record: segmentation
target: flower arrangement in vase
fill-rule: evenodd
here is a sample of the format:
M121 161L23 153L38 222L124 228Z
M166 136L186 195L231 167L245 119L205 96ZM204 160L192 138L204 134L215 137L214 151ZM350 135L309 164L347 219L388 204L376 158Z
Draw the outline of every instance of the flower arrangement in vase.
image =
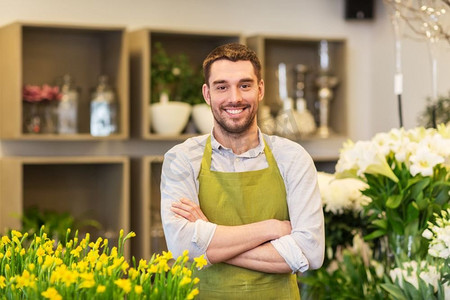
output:
M61 94L58 86L52 86L45 84L41 86L37 85L25 85L23 88L23 94L22 96L24 104L23 113L23 132L30 133L56 133L57 117L56 111L57 103L61 100L62 94Z
M336 173L324 176L319 172L319 187L323 199L326 227L326 259L321 269L307 272L298 279L302 285L302 299L450 299L450 193L450 124L441 124L435 129L426 129L422 127L406 130L402 128L375 135L371 140L345 143L336 166ZM359 180L361 184L344 184L343 180ZM356 203L362 208L359 212L354 209L355 197L359 193Z

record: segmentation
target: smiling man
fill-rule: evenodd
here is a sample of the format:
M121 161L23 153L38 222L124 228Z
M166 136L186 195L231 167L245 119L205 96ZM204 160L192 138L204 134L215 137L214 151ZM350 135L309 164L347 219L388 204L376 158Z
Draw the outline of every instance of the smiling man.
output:
M318 268L322 265L324 253L324 222L316 171L312 159L299 144L284 138L262 134L257 125L257 113L259 104L264 96L264 82L261 77L261 64L255 53L244 45L234 43L221 46L213 50L203 62L205 82L202 88L204 98L210 107L215 120L211 134L191 138L173 148L166 153L163 165L161 187L161 214L168 248L178 257L187 248L192 258L204 254L210 266L195 275L200 278L198 299L300 299L295 273Z

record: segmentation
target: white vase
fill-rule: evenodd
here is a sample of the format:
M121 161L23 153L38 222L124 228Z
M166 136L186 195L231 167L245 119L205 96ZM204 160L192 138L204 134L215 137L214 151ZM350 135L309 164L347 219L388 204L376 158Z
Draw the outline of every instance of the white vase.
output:
M192 111L192 115L195 126L197 129L201 134L205 134L210 133L213 127L213 117L210 106L205 103L201 104L198 104L194 105Z
M171 101L164 103L155 103L150 105L150 110L151 124L152 128L155 133L162 134L173 135L180 134L186 126L189 119L192 108L190 104L182 102Z

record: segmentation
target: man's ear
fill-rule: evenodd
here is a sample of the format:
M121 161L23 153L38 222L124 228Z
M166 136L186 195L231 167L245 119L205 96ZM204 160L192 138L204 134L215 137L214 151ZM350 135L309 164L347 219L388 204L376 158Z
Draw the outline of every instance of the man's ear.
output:
M212 105L210 103L211 100L210 97L209 86L208 88L207 84L203 84L202 89L202 93L205 101L208 105Z
M259 99L257 100L261 101L264 97L265 92L265 88L264 81L261 79L258 85L258 89Z

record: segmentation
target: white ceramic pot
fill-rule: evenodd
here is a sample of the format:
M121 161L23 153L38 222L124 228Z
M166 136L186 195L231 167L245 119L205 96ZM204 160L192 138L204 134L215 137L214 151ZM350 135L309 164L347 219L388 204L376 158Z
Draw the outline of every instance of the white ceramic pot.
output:
M204 103L202 104L197 104L193 106L192 112L192 116L194 123L195 126L200 133L205 134L210 133L212 129L213 125L213 117L210 106L208 104Z
M170 101L165 103L155 103L150 105L150 109L151 125L154 132L160 134L175 135L181 133L188 123L192 107L190 104L182 102Z

